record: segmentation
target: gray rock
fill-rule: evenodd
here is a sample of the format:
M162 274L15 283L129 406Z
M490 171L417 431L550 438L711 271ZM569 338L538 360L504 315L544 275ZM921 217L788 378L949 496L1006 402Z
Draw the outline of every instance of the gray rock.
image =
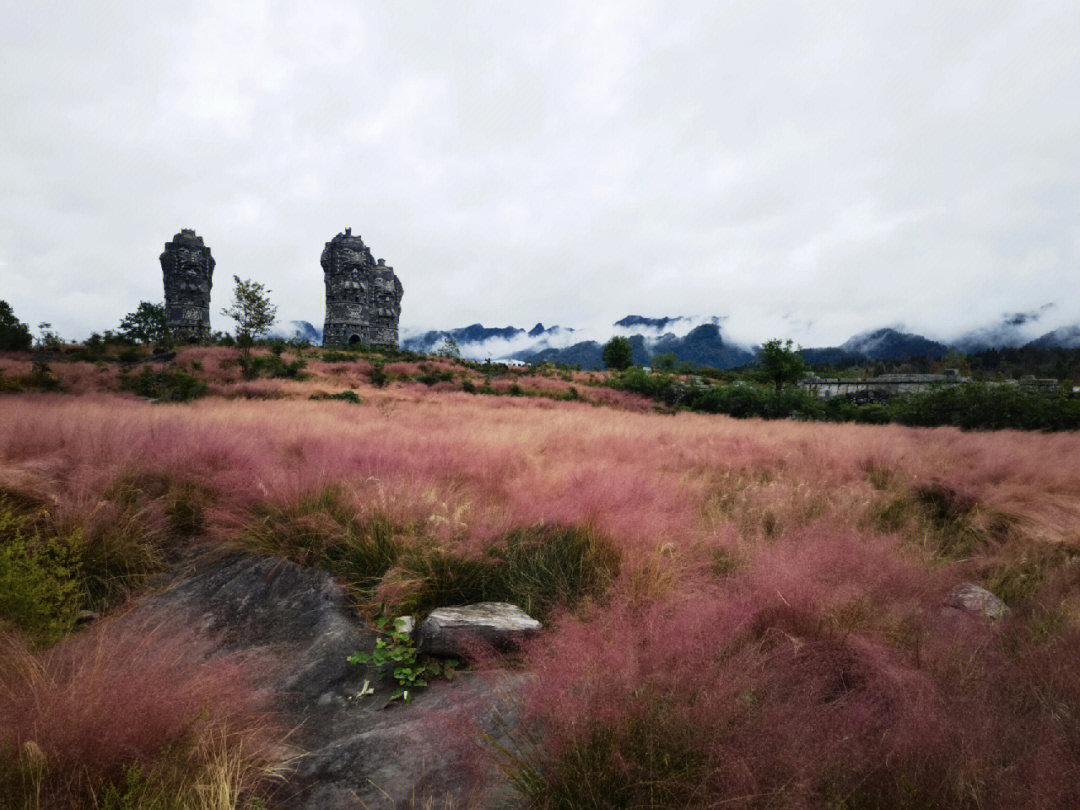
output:
M421 651L431 655L458 657L468 657L470 646L478 640L499 649L510 649L542 629L542 624L513 604L490 602L465 606L437 608L419 626L417 646Z
M521 805L520 798L493 765L474 774L465 764L472 737L462 731L466 719L490 738L507 744L518 719L519 692L528 675L510 672L460 673L453 682L437 681L416 693L409 705L389 701L397 683L368 666L348 664L346 660L354 651L373 648L377 635L357 620L342 589L327 573L276 559L239 553L202 561L179 583L149 597L129 615L132 621L158 621L161 617L197 627L221 640L223 652L237 652L267 663L261 687L274 693L285 725L296 730L288 741L303 753L294 763L285 795L273 804L283 810L308 810L417 807L434 806L512 808Z
M981 615L993 620L998 620L1008 615L1010 610L1000 599L987 589L972 583L964 583L953 590L950 594L948 600L948 606L967 612Z

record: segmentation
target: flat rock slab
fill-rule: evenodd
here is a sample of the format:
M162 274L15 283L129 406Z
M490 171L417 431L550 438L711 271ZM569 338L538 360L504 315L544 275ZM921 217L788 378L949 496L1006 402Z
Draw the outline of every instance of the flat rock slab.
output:
M954 589L949 595L948 606L994 620L1002 619L1009 614L1010 610L1004 602L987 589L972 583L965 583Z
M471 774L465 764L472 735L458 720L468 717L477 730L503 742L516 723L519 691L528 675L512 672L462 673L451 683L440 681L418 692L409 705L388 702L397 685L366 666L346 663L354 651L373 649L377 635L357 621L340 586L327 573L278 559L236 553L198 563L170 588L147 597L130 615L135 622L155 616L192 625L221 640L222 652L250 654L266 665L263 687L274 693L285 724L296 729L289 741L302 751L289 778L289 795L274 805L285 810L366 810L419 807L494 808L501 810L522 806L518 796L492 766ZM375 694L359 695L367 680Z
M542 624L512 603L488 602L465 606L436 608L419 626L417 646L421 651L431 655L457 657L467 657L471 647L478 641L501 650L513 648L542 629Z

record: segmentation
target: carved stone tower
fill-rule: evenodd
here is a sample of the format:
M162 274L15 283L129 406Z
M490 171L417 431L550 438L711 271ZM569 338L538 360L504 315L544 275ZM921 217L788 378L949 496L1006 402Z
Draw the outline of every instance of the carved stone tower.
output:
M382 259L374 260L372 254L359 235L354 235L348 227L326 244L321 256L326 288L326 315L323 338L323 346L341 346L356 344L396 348L398 344L398 326L403 288L392 267L387 266Z
M202 342L208 340L210 335L209 311L213 269L215 262L208 247L204 245L203 239L190 229L182 229L166 246L160 258L164 278L165 300L169 332L174 339L180 342Z

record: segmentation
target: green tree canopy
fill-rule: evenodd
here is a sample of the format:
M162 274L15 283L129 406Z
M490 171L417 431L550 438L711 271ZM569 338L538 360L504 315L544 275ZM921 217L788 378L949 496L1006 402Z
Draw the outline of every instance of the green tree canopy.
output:
M607 368L620 371L629 368L632 363L632 348L628 338L618 336L611 338L602 348L602 360Z
M162 343L167 336L167 314L164 304L141 301L134 312L128 313L121 321L117 332L126 339L140 343Z
M0 349L7 350L28 350L32 342L32 335L28 326L17 319L9 303L0 299Z
M778 339L773 339L762 345L758 355L761 377L766 381L774 384L778 393L782 390L784 384L795 382L802 376L806 367L798 348L793 346L792 340L782 341Z
M238 343L243 347L249 348L254 339L266 333L277 317L277 307L270 302L269 296L270 290L260 283L252 280L243 280L234 275L234 291L232 303L221 312L236 322Z

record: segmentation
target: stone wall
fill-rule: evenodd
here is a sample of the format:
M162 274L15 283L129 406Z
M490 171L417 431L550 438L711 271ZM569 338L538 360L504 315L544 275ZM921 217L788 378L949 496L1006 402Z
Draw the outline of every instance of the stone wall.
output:
M192 229L182 229L165 247L160 259L164 279L165 297L168 325L171 336L179 342L204 342L210 338L210 298L213 271L215 263L210 250Z
M398 326L403 288L392 267L387 266L382 259L375 260L359 235L353 235L350 228L326 243L321 257L326 289L326 316L323 338L323 346L342 346L354 344L396 348L398 344Z

